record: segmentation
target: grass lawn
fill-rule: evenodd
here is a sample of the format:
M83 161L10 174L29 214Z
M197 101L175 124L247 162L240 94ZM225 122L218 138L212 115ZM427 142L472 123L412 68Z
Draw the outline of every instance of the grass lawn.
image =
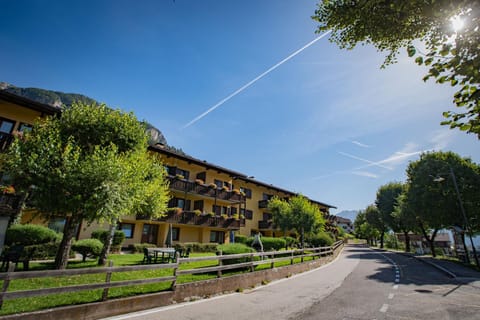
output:
M4 301L0 314L2 315L32 311L55 307L93 302L101 300L103 289L70 293L9 300ZM18 279L10 282L9 291L27 290L93 283L100 283L105 281L105 274L93 274L89 275L70 276L30 279ZM171 282L160 283L114 288L109 290L109 299L170 290ZM158 270L151 270L113 273L111 281L118 281L153 278L173 275L173 269L162 269ZM113 266L133 266L142 264L143 254L110 254L109 259L113 261ZM178 276L177 284L217 278L217 273L210 273ZM219 265L216 260L198 261L179 265L181 270L209 267ZM68 269L74 268L97 267L97 260L87 260L86 262L76 261L69 262ZM53 269L53 262L30 262L30 270L42 270ZM241 271L237 270L224 271L221 276L227 276L250 271L246 269ZM270 261L255 267L255 271L271 268ZM192 253L191 257L211 256L215 258L215 253ZM290 260L275 262L275 267L290 265ZM293 263L300 263L302 259L295 257ZM311 261L313 257L305 257L303 261ZM20 263L18 270L23 270Z

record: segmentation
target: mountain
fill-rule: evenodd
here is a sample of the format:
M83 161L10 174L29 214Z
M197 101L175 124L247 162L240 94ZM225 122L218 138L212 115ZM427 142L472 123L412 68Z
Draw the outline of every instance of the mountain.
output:
M66 93L37 88L23 88L15 86L5 82L0 82L0 89L41 103L50 105L55 107L70 106L77 100L86 104L94 104L92 103L100 104L95 100L82 94L70 93ZM163 144L169 149L173 149L184 155L183 150L168 145L166 139L160 130L156 128L146 121L147 132L151 136L149 143L152 144Z
M352 223L356 220L355 219L359 212L359 210L345 210L336 214L336 216L339 216L343 218L349 219L353 222Z

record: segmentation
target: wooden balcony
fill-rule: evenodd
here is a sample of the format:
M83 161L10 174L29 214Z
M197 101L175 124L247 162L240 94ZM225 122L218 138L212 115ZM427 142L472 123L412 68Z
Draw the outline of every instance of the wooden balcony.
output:
M14 136L11 134L0 132L0 152L5 152L14 140Z
M224 218L220 216L198 215L194 212L190 211L184 211L180 213L174 212L168 212L164 217L154 220L168 223L177 224L191 225L205 227L210 227L221 228L231 230L237 230L241 227L245 226L245 219ZM137 215L137 220L150 220L150 218L146 216L141 215Z
M222 189L218 188L213 188L208 185L198 183L170 176L167 177L170 183L170 189L187 193L188 194L194 194L210 198L214 198L232 203L240 203L245 201L245 196L239 193L231 191L226 191Z

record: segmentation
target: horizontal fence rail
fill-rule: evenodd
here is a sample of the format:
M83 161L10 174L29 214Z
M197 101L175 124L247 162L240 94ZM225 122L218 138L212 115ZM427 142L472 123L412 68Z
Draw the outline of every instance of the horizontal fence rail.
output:
M166 282L171 282L171 290L175 290L178 276L209 273L217 273L217 277L222 277L222 271L244 268L254 272L256 266L267 264L273 269L276 262L290 261L290 264L294 264L294 259L299 259L302 263L308 257L313 259L331 255L344 242L338 241L331 246L325 247L298 249L291 250L262 252L239 254L184 258L177 256L176 263L113 267L113 262L107 267L60 270L34 271L14 272L15 264L10 265L8 271L0 274L0 280L4 280L0 296L0 309L5 300L11 299L32 297L44 295L74 292L89 290L104 289L102 300L108 299L108 290L112 288ZM97 283L73 285L60 287L13 291L7 291L11 280L84 275L90 274L106 274L105 281ZM172 276L118 281L110 281L113 273L152 270L172 269ZM216 261L218 265L214 266L180 270L179 268L182 264L202 261ZM225 260L242 259L246 262L225 264Z

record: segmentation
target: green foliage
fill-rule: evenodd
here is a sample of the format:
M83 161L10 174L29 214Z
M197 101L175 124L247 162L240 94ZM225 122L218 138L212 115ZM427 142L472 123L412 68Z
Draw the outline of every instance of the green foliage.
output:
M293 228L293 218L291 213L290 206L288 202L275 196L268 201L268 211L272 214L275 225L283 231L285 232Z
M330 246L333 244L334 240L325 232L321 232L313 236L310 236L307 240L312 247L321 247Z
M185 242L184 245L185 248L190 248L192 252L202 253L209 252L217 252L218 243L209 243L189 242Z
M237 243L241 243L246 244L247 238L246 236L242 235L235 235L234 242Z
M404 185L399 182L391 182L381 186L378 190L376 196L375 204L380 214L380 218L388 228L398 231L398 224L393 214L398 203L397 202L398 198L404 190Z
M261 239L264 251L276 251L286 247L286 240L282 238L274 237L261 237Z
M478 27L480 20L480 3L475 0L425 1L408 0L400 1L379 1L375 0L355 1L332 0L320 2L313 18L319 23L318 31L332 30L331 41L336 43L342 48L352 49L358 44L372 44L379 50L388 52L384 65L396 62L396 56L401 48L406 48L409 56L415 59L416 64L428 66L429 70L424 79L435 78L437 83L448 83L459 88L454 97L455 106L465 109L460 112L447 111L442 114L448 119L441 124L476 134L480 139L480 71L480 46L480 31ZM453 30L450 20L456 16L464 21L464 27L460 30ZM426 46L425 54L414 47L418 42Z
M284 238L286 242L286 246L289 247L293 247L297 245L298 244L298 240L292 237L288 236L286 237L284 237Z
M105 244L107 240L109 234L109 230L100 229L92 232L91 237L91 238L100 240L103 244ZM125 235L123 231L119 230L115 230L114 236L112 242L112 246L116 247L120 247L123 242L125 239Z
M365 239L370 243L379 236L380 232L374 227L370 224L368 222L366 218L366 211L360 211L357 216L354 222L354 228L356 237L360 239Z
M256 250L244 244L238 243L234 243L232 244L227 244L219 245L218 248L218 253L221 252L223 256L224 255L229 255L247 253L254 253L257 251ZM235 264L240 263L247 262L250 260L247 256L246 258L230 259L223 260L223 264L227 265L230 264Z
M108 222L115 225L121 216L133 212L150 215L154 218L159 216L165 211L168 198L168 186L164 178L164 169L158 160L147 154L147 138L144 131L144 127L133 115L110 109L103 105L85 105L79 102L64 110L61 117L50 117L40 123L36 123L31 132L26 134L23 139L15 140L8 152L6 167L8 174L13 177L15 185L21 193L31 193L30 200L46 219L62 216L68 218L64 230L64 236L56 261L58 268L65 268L71 241L80 222Z
M85 262L87 257L97 257L99 256L101 252L103 247L103 243L100 240L96 239L84 239L76 241L72 246L72 249L82 255L82 261Z
M24 225L20 224L16 224L11 226L6 232L5 245L12 245L14 244L27 246L32 245L44 244L50 242L54 242L57 238L58 234L54 231L46 227L40 225L26 224Z

